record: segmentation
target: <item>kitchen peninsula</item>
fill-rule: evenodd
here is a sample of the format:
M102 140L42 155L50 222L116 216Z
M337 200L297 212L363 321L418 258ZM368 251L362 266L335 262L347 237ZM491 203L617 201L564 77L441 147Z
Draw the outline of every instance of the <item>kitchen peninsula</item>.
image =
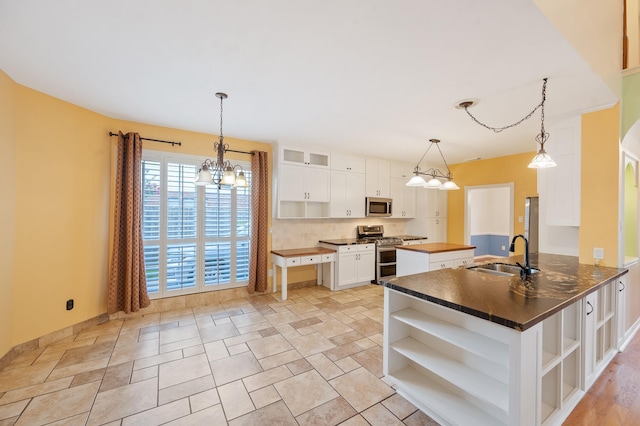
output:
M397 277L440 269L449 268L460 266L471 266L473 262L475 246L446 243L441 242L439 243L430 243L402 246L397 246L396 260L397 264L396 273Z
M620 279L628 270L579 264L577 257L537 254L531 256L531 265L541 271L522 280L519 275L499 275L467 267L449 268L395 278L383 282L385 289L384 373L397 384L399 393L442 424L536 425L561 423L617 352L616 326ZM502 260L511 264L522 261L522 255Z

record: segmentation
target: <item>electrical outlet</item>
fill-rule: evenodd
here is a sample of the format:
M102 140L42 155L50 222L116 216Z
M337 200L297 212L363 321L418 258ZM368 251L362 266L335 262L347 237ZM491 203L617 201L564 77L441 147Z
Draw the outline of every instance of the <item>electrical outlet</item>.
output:
M602 248L594 248L593 251L593 258L596 259L600 260L604 259L604 249Z
M273 276L273 269L270 268L268 271L268 275L269 277Z
M70 299L66 301L66 310L72 310L74 307L74 299Z
M502 251L505 251L506 250L506 246L504 245L502 245L501 248Z

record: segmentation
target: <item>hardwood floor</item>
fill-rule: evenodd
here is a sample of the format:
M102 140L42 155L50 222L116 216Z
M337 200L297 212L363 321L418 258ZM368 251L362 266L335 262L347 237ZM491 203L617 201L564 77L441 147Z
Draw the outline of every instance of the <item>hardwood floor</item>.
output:
M583 398L564 423L565 426L640 425L640 332L632 340L624 352L618 353L602 374Z

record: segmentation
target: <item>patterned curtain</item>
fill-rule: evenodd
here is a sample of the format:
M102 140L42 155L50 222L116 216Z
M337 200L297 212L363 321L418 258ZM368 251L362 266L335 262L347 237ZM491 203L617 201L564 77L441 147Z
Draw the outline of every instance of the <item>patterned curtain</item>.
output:
M252 151L251 168L251 190L252 226L250 264L248 289L249 293L260 292L266 291L267 287L267 277L268 255L267 251L268 225L268 196L269 192L268 171L268 159L267 152L259 151Z
M150 301L147 293L146 284L142 235L141 180L142 152L142 142L138 133L129 133L125 136L119 131L118 138L116 183L115 194L114 241L108 292L108 314L120 311L127 313L134 312L149 305Z

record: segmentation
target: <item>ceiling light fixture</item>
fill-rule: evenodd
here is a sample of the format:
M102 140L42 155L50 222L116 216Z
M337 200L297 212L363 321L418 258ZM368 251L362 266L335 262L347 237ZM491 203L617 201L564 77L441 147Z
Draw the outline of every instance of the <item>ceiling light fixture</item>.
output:
M238 187L247 187L247 181L241 166L238 165L232 166L229 160L224 160L224 153L229 149L229 145L224 143L223 130L223 100L228 97L226 93L219 92L214 95L220 99L220 126L219 141L214 143L214 149L217 153L217 160L206 159L203 162L196 178L196 185L202 186L207 185L217 185L219 189L223 184ZM239 168L239 173L235 173L235 168Z
M542 100L531 112L521 119L514 123L503 127L495 127L489 126L481 122L469 112L469 108L477 104L477 101L473 100L466 100L461 102L455 107L459 109L464 109L471 119L478 124L497 133L520 124L531 117L538 109L541 109L541 131L535 138L540 147L540 148L536 155L528 165L529 168L545 168L557 166L556 164L545 150L544 145L549 138L549 134L545 132L544 125L544 107L546 100L546 87L548 78L543 78L542 95Z
M450 190L455 190L460 189L453 181L453 176L439 147L440 140L436 139L430 139L431 143L417 164L413 171L414 175L406 184L407 186L418 187L422 187L431 189ZM430 168L423 172L420 168L420 164L431 148L434 144L438 150L446 168L446 174L438 169L434 168ZM426 182L422 176L431 176L430 180ZM444 183L439 179L445 179Z

